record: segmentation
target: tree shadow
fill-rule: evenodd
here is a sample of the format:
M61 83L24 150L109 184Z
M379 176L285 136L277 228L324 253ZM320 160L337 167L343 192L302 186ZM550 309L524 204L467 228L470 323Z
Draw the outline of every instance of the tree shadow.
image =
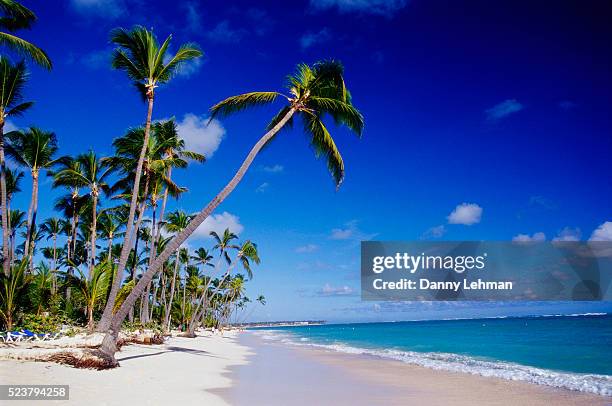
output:
M121 358L117 358L118 362L129 360L148 357L160 355L173 352L181 352L201 356L205 356L209 357L220 358L214 355L213 355L206 351L182 347L170 346L165 348L165 350L153 353L148 353L129 356Z

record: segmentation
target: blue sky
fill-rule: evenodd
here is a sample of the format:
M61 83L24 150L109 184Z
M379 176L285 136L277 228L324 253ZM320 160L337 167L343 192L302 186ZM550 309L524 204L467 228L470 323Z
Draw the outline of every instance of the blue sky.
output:
M153 119L175 117L189 145L209 155L209 161L176 174L177 181L190 190L173 206L196 212L228 181L278 106L252 111L205 126L208 107L227 96L252 90L280 90L295 64L332 57L342 60L354 102L366 118L366 131L360 140L344 129L330 125L345 162L347 176L337 193L324 163L315 159L304 136L297 130L286 132L261 154L243 182L188 244L192 247L212 244L205 236L208 229L230 225L243 236L259 244L262 261L247 289L250 295L266 294L268 306L253 313L252 319L388 320L506 314L610 311L610 303L479 305L361 303L359 299L359 241L365 239L398 240L438 239L445 240L577 239L612 238L612 202L610 97L612 90L609 17L611 8L602 2L580 8L580 2L535 3L531 2L444 1L322 0L283 2L228 2L174 1L114 0L23 0L39 16L39 23L24 36L47 50L55 65L51 73L32 66L26 97L37 104L25 117L10 121L13 127L39 126L57 133L62 154L76 154L92 148L103 155L112 153L111 140L144 121L145 109L123 73L110 70L108 34L113 27L137 24L153 27L160 38L172 33L174 49L187 40L199 43L206 57L186 67L172 83L158 89ZM59 194L42 184L41 219L52 214L49 203ZM29 182L12 206L25 209L29 200Z

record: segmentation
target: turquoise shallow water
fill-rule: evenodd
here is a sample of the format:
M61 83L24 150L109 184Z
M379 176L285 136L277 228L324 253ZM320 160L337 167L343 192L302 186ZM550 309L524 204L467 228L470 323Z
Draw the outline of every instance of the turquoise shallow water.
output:
M612 315L543 316L487 319L400 322L390 323L367 323L277 328L261 330L257 333L265 338L279 340L297 345L310 345L348 353L368 354L386 358L391 358L428 367L517 380L612 396Z

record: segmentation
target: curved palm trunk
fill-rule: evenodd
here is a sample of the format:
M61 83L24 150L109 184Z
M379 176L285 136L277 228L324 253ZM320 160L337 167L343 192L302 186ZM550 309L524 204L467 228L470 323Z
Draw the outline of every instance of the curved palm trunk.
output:
M130 205L130 209L126 226L126 230L122 249L119 262L108 299L102 316L97 329L100 332L107 332L111 325L111 321L113 317L113 309L115 300L119 290L131 247L131 241L133 229L133 224L139 191L141 174L143 166L150 133L154 96L151 94L148 99L148 108L144 134L143 146L139 158L136 170Z
M0 197L2 223L3 239L2 251L3 257L3 269L5 276L10 276L9 243L9 227L8 220L9 212L7 207L6 174L4 147L4 119L0 124L0 179L1 199Z
M230 181L212 201L202 209L194 219L190 222L186 228L170 241L164 250L154 261L152 265L142 277L119 309L112 318L112 322L100 348L101 352L108 357L110 361L115 362L114 355L117 350L116 343L121 325L131 307L144 290L155 274L161 269L162 265L169 257L174 252L183 244L188 237L194 233L197 228L225 199L236 187L242 179L257 155L261 150L278 132L291 118L296 110L292 107L279 122L274 127L261 137L251 150L234 176Z
M89 269L89 280L91 280L93 273L95 264L96 254L96 242L97 220L97 206L98 196L97 192L93 192L92 195L93 200L92 207L92 213L91 236L91 251Z

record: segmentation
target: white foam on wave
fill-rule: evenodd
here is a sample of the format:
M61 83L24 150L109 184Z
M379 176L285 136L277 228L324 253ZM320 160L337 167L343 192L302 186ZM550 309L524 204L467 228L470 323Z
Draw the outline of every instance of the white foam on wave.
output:
M367 355L396 360L437 370L466 373L488 377L495 377L508 380L529 382L536 384L607 396L612 396L612 376L606 375L573 373L556 371L533 367L509 362L485 360L463 355L448 353L406 351L390 349L371 349L349 346L341 343L327 344L321 344L309 342L290 333L275 331L262 331L254 333L263 339L279 341L286 344L315 347L348 354Z

